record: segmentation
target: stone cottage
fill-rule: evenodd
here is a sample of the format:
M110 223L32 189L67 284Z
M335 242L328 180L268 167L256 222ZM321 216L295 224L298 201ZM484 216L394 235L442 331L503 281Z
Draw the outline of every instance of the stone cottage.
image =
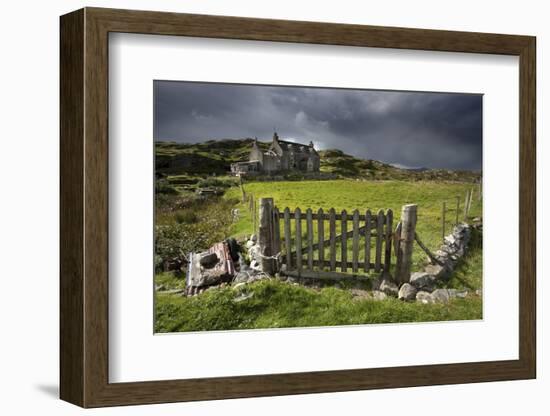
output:
M236 175L265 174L274 174L287 171L297 171L307 173L319 172L320 164L320 158L311 141L308 145L281 140L275 131L271 145L267 151L263 151L258 145L257 138L253 142L248 161L238 162L231 165L231 172Z

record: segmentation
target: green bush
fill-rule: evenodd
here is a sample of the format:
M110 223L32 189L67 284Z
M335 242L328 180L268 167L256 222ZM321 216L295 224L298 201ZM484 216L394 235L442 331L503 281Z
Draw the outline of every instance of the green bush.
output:
M161 181L157 181L156 183L156 187L155 192L158 194L171 194L173 195L178 194L178 191L172 186L166 183Z
M199 217L195 210L191 209L183 209L185 210L180 210L175 213L175 219L178 224L182 224L184 223L191 224L196 223L199 219Z
M206 250L214 244L227 238L232 221L231 210L239 200L235 198L224 199L220 198L213 198L208 201L192 200L186 208L163 214L157 214L157 224L155 228L155 268L157 272L163 270L166 262L177 268L187 262L187 257L190 252L197 252Z
M204 188L210 187L215 188L228 188L232 186L233 185L231 181L227 180L223 180L213 177L208 177L210 178L203 179L198 182L198 186Z

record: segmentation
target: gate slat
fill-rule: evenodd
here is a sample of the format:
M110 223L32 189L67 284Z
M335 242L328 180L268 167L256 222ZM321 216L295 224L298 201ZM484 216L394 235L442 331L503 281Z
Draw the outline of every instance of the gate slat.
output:
M284 233L286 253L285 259L287 271L292 269L292 258L291 235L290 212L288 207L284 209Z
M273 210L273 230L272 234L273 238L273 255L278 255L281 251L280 225L279 218L279 212L278 208L274 207ZM276 264L276 270L279 270L279 262L277 259ZM279 259L279 257L276 258Z
M390 269L391 259L391 255L393 226L393 211L389 208L386 213L386 223L385 228L386 226L385 245L385 252L384 265L383 270L388 273Z
M316 267L324 267L322 266L329 267L330 265L330 261L325 260L322 264L317 260L313 260L313 266ZM341 268L342 264L342 262L340 261L336 261L336 268ZM347 262L347 267L351 269L353 265L354 264L350 261ZM349 272L348 272L351 276L349 277L356 276L356 274ZM372 262L371 264L371 268L374 268L374 264Z
M296 208L295 213L295 229L296 237L295 235L296 255L296 269L301 272L302 266L302 245L301 236L302 238L301 231L301 213L300 208Z
M313 230L312 211L309 207L306 212L307 235L307 265L309 270L313 270Z
M341 227L341 255L342 269L341 267L342 272L347 272L347 214L346 210L343 210L341 216L342 214Z
M372 224L371 211L367 209L365 217L365 250L364 269L365 273L369 272L371 265L370 261L371 243L371 226Z
M318 227L318 259L321 265L322 264L324 263L324 219L323 210L321 207L318 211L318 219L317 223Z
M336 268L336 237L335 216L335 212L334 208L331 208L329 214L329 222L330 244L330 270L335 272Z
M383 210L379 210L376 223L377 227L376 245L375 258L375 272L379 272L381 267L382 248L384 232L383 233L384 221L384 214Z
M352 269L355 274L358 270L359 246L359 212L356 208L353 213L353 243L352 247L353 253L352 260L353 264Z

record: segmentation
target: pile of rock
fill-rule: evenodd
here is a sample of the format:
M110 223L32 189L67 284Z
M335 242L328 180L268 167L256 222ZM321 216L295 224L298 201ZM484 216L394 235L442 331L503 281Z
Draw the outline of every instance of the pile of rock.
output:
M257 240L257 236L254 234L245 242L245 247L247 251L248 257L250 261L249 266L250 269L258 271L261 271L261 251L260 246Z
M417 301L423 303L446 303L453 298L463 298L467 296L468 292L454 289L437 288L439 282L447 280L454 269L458 261L465 255L471 235L471 227L467 224L460 224L453 228L452 233L445 237L444 242L434 256L438 264L428 264L423 271L412 273L410 277L409 283L405 283L399 286L388 277L385 277L374 285L374 298L382 299L386 296L392 296L405 301Z
M435 254L436 258L441 265L452 271L458 260L466 254L467 246L471 236L471 227L467 224L459 224L453 228L453 232L444 238L444 244L442 244L440 248Z
M246 283L250 283L256 281L271 278L267 274L262 271L261 264L260 246L259 246L256 235L251 235L244 245L249 259L248 265L241 255L239 255L239 270L235 275L232 281L233 284Z
M409 283L403 284L399 291L398 298L405 300L415 300L424 303L446 303L453 298L463 298L467 296L468 292L464 290L436 288L438 281L447 280L454 269L458 261L466 254L467 246L471 236L471 227L467 224L457 224L451 233L444 238L444 242L435 253L435 258L438 264L428 264L423 271L412 273Z

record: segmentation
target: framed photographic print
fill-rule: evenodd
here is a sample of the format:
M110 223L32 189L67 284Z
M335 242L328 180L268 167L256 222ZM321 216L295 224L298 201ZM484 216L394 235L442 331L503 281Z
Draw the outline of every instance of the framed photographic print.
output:
M536 377L535 290L535 37L90 8L61 16L61 398L84 407L91 407L522 379Z

